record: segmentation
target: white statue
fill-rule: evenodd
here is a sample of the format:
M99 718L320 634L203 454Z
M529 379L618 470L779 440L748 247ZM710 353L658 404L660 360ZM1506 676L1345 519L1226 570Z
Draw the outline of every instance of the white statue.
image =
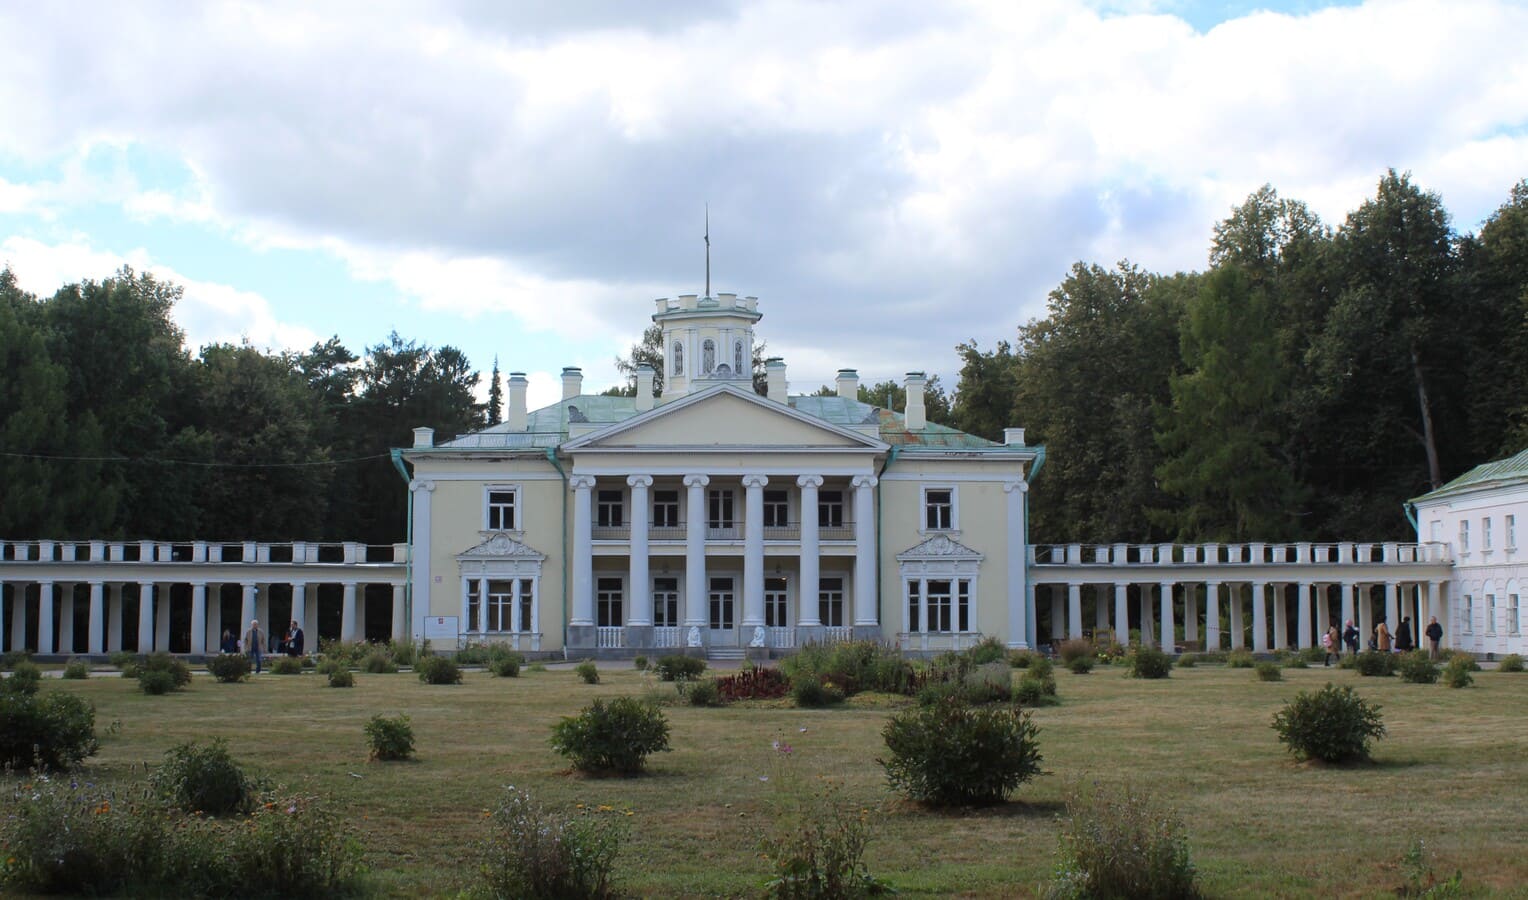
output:
M687 634L687 647L698 647L702 646L702 640L698 626L691 626Z
M750 648L764 648L767 644L767 635L764 627L760 626L756 626L749 644Z

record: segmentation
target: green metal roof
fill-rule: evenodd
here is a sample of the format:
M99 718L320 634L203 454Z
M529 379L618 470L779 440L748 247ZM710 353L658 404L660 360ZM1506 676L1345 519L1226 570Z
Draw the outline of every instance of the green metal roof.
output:
M469 450L520 450L556 448L568 439L570 422L601 427L624 421L636 415L635 398L598 395L581 395L528 413L526 431L512 431L503 423L441 443L438 448ZM839 427L852 428L875 424L882 440L894 446L960 450L1006 449L1003 445L930 421L922 431L908 431L904 415L852 399L833 396L795 396L788 400L797 411Z
M1475 490L1528 482L1528 448L1514 456L1486 463L1472 469L1434 491L1416 498L1411 502L1420 502Z

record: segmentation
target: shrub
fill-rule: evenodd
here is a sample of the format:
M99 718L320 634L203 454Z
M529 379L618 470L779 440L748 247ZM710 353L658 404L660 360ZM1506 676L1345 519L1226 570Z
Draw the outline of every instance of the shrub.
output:
M1455 649L1446 653L1444 661L1445 665L1456 659L1461 660L1467 671L1477 672L1482 670L1474 654L1468 651Z
M288 656L278 656L271 663L269 668L272 673L278 675L301 675L304 670L300 659Z
M1013 680L1010 667L1000 660L981 665L966 674L961 681L964 696L968 702L975 704L1010 701L1013 693Z
M378 714L373 716L364 727L369 743L371 759L387 761L408 759L414 752L414 736L408 715L401 715L389 717Z
M1004 661L1007 655L1007 649L1001 640L993 636L985 636L977 643L964 652L973 665L984 665L990 663Z
M136 671L124 670L126 676L131 671L130 677L138 677L141 683L143 674L147 672L165 672L170 676L170 689L178 690L190 684L192 674L189 666L185 661L166 652L158 652L143 658L136 664Z
M95 709L88 701L72 693L49 692L40 696L29 691L0 691L0 771L22 771L34 769L58 771L74 767L87 757L95 754L98 746L94 729Z
M1055 684L1053 679L1041 679L1028 674L1021 678L1014 694L1014 698L1021 706L1030 707L1053 705L1057 702Z
M790 693L797 706L804 708L823 708L841 703L846 698L843 690L833 683L824 681L814 675L808 674L791 681Z
M1028 668L1028 675L1044 680L1053 680L1054 674L1054 663L1046 656L1036 655Z
M77 658L72 658L66 664L61 676L66 679L76 680L87 679L90 673L90 665L86 660Z
M691 680L698 677L706 669L706 663L704 659L677 654L672 654L661 657L656 664L654 669L662 681L680 681Z
M874 691L906 695L914 693L918 685L914 669L895 647L874 641L862 640L828 644L808 643L795 654L781 661L780 668L792 683L809 676L836 684L846 696L863 691ZM968 668L973 665L970 655L948 654Z
M1277 663L1270 661L1265 661L1256 663L1254 668L1258 680L1264 682L1277 682L1282 681L1282 672L1281 668Z
M162 695L178 689L175 683L173 673L161 670L142 670L138 675L139 686L142 692L148 695Z
M1056 900L1108 900L1130 898L1192 898L1200 896L1195 867L1190 858L1186 833L1176 811L1156 804L1128 788L1100 791L1089 795L1073 789L1068 795L1059 837L1060 855L1055 878L1045 895Z
M1128 671L1130 677L1146 679L1162 679L1170 677L1173 660L1167 653L1154 648L1140 647L1130 656Z
M700 707L717 706L721 704L721 697L716 679L702 679L682 685L685 695L690 705Z
M348 668L355 665L371 651L372 645L363 641L355 641L347 642L336 639L320 641L320 655L326 660L334 660Z
M779 668L760 668L745 669L733 675L718 677L716 681L720 699L727 702L752 699L778 699L783 697L790 691L790 683Z
M516 653L498 659L489 664L490 671L497 677L513 678L519 676L523 661L523 657Z
M877 761L885 768L890 786L916 801L937 805L997 803L1019 786L1041 772L1036 728L1028 714L1013 706L972 707L954 700L935 706L915 708L892 717L882 732L889 754L887 759Z
M642 770L646 757L652 753L668 750L668 724L661 711L654 706L631 697L618 697L607 702L598 698L577 716L563 718L553 729L551 745L556 752L569 758L575 768L585 771L607 771L623 775L636 774Z
M477 845L477 871L488 896L522 898L529 900L562 900L566 898L604 898L617 896L611 884L612 870L622 836L620 826L597 810L570 816L554 813L534 802L528 793L507 787L504 799L489 817L490 835Z
M348 669L337 669L328 674L327 681L329 687L338 688L349 688L355 686L355 678L352 672Z
M1357 656L1356 668L1360 675L1380 677L1395 675L1396 659L1394 654L1383 651L1372 650L1360 652Z
M1461 657L1456 655L1447 662L1442 674L1442 679L1449 688L1463 688L1473 684L1472 665L1478 670L1478 666L1472 658Z
M584 683L592 685L600 683L600 677L598 669L595 663L591 660L585 660L577 665L574 671Z
M1038 656L1031 651L1025 650L1011 650L1008 655L1008 660L1011 667L1018 669L1027 669Z
M1521 655L1513 653L1503 656L1499 664L1498 671L1506 673L1515 673L1524 671L1524 660Z
M330 675L339 671L348 671L348 665L342 660L331 657L325 657L316 665L316 670L319 674Z
M424 646L411 640L389 641L385 646L385 650L394 663L398 666L413 666L416 660L425 653Z
M1074 660L1079 658L1090 657L1094 655L1093 643L1085 639L1070 639L1062 642L1058 647L1058 656L1063 665L1068 665Z
M1226 664L1228 668L1253 668L1256 659L1250 651L1243 649L1239 649L1230 652L1226 658Z
M1317 692L1302 691L1274 716L1272 726L1289 751L1300 759L1317 759L1329 763L1368 759L1370 742L1383 736L1385 731L1380 714L1380 707L1361 698L1348 686L1339 688L1329 683Z
M1292 655L1282 662L1283 668L1294 669L1305 669L1309 668L1309 664L1303 654Z
M456 663L451 659L439 656L428 656L420 658L416 665L415 670L421 682L433 685L445 685L460 684L462 680L462 674Z
M1196 653L1183 653L1178 659L1176 663L1177 667L1182 668L1195 668L1200 660Z
M32 654L32 650L22 649L9 651L0 654L0 671L12 669L18 663L24 661L30 661Z
M208 671L221 683L234 683L247 679L252 670L252 665L248 656L241 654L221 654L207 659L206 664Z
M1422 684L1434 684L1439 680L1440 670L1438 665L1430 659L1429 654L1425 651L1414 651L1402 655L1398 662L1397 668L1401 679L1409 683Z
M42 670L40 666L27 660L21 659L13 665L11 674L0 682L0 690L6 692L31 695L37 693L42 677Z
M1356 655L1352 654L1347 654L1340 657L1337 666L1339 669L1350 670L1356 670L1358 667L1358 659Z
M108 659L110 664L120 670L125 670L137 663L138 659L138 654L130 651L114 651L109 654Z
M360 662L360 668L367 673L376 674L395 674L398 670L398 665L387 651L379 648L368 653Z
M1074 659L1067 664L1070 671L1076 674L1088 674L1095 667L1096 661L1092 656L1081 656Z
M777 767L772 783L777 795L769 804L773 828L759 839L764 857L770 861L774 875L765 885L765 896L784 899L865 897L885 892L882 885L870 876L863 860L871 835L870 810L842 799L840 784L830 782L816 790L804 789L790 771ZM776 742L777 755L789 761L789 746Z
M217 738L204 747L191 742L178 745L166 751L163 762L149 779L155 793L168 804L187 812L220 815L250 812L258 787L229 755L225 739Z
M633 663L635 670L640 672L648 670L649 665L649 659L644 655L638 655L633 658Z

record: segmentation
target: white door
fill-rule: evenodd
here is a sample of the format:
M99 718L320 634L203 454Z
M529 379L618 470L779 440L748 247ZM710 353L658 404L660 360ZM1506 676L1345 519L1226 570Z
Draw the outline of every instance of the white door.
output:
M715 575L709 577L708 608L710 635L710 645L735 646L737 642L736 621L736 577L729 575Z

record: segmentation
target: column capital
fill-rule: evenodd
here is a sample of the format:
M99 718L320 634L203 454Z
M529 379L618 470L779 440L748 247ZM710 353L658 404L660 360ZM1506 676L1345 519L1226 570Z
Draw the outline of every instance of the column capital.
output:
M742 477L742 483L745 488L762 488L768 484L769 480L767 476L760 474L747 474Z
M809 474L797 476L796 483L799 487L806 488L806 487L819 488L823 485L824 479L822 475Z
M851 485L856 488L874 488L878 483L876 476L867 474L855 475L851 481Z
M1219 588L1223 582L1216 580L1208 580L1204 582L1204 583L1207 588Z
M709 476L702 474L688 474L683 477L683 483L685 487L706 487L710 482Z
M436 486L434 481L418 479L410 481L409 488L411 492L433 492Z
M105 579L89 579L86 583L93 587L99 587L105 584Z
M596 478L591 475L572 475L569 480L569 484L575 491L592 489L596 482Z
M627 476L626 483L631 487L636 487L647 488L652 486L654 480L652 476L641 474Z
M1027 481L1021 479L1019 480L1003 482L1003 490L1007 493L1019 492L1020 493L1027 493L1029 489Z
M205 589L208 585L207 580L189 580L187 583L194 588L201 588Z

